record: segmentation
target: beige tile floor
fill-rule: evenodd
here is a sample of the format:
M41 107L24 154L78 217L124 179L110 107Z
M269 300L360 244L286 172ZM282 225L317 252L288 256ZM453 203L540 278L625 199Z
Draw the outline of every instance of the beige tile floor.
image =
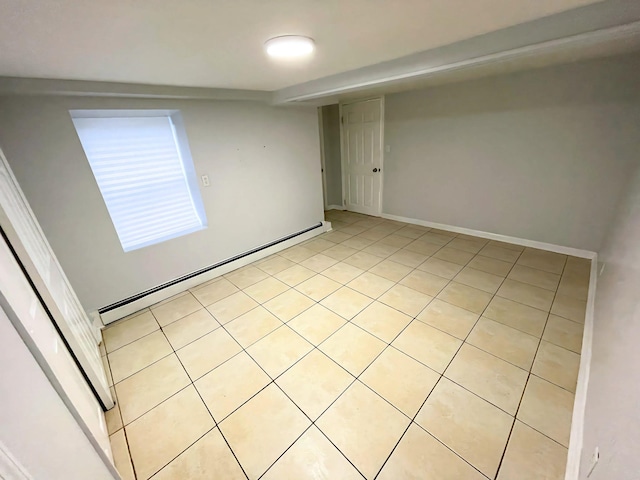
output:
M359 479L563 479L579 362L590 267L588 260L350 213L327 211L334 230L174 297L117 322L104 331L104 355L118 406L106 414L116 465L125 479Z

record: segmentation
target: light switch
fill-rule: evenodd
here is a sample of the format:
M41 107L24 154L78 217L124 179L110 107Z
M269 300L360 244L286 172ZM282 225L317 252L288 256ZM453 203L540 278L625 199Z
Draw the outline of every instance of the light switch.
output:
M202 175L201 178L203 186L206 187L210 186L210 183L208 175Z

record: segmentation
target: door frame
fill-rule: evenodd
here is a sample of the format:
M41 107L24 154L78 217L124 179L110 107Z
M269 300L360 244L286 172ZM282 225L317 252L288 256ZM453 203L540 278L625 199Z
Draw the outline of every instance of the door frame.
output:
M342 206L346 209L346 194L345 171L345 166L344 162L345 156L344 136L343 107L352 104L367 102L374 100L378 100L380 111L380 174L380 183L378 209L376 216L378 217L382 216L384 176L385 172L384 163L384 155L385 151L384 144L385 118L385 95L380 96L368 97L355 100L344 101L339 101L340 133L341 167L342 187Z
M318 119L319 134L320 144L320 149L321 169L322 179L323 199L324 211L328 210L327 186L326 175L325 144L324 146L325 134L324 136L323 115L322 106L317 107Z

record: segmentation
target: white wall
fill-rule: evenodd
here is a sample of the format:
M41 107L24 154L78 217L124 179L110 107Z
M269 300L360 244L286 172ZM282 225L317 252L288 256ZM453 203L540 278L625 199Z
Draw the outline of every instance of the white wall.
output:
M46 377L7 317L4 310L0 308L0 426L0 441L8 451L28 473L34 479L62 480L83 479L105 480L114 478L110 473Z
M343 204L342 197L342 185L340 133L340 123L339 106L335 104L322 107L323 126L325 165L325 173L327 193L327 201L328 205L336 205L340 206Z
M594 320L593 347L586 408L580 478L586 479L591 455L597 446L600 450L600 460L589 480L637 480L640 475L640 364L640 158L630 186L617 210L617 216L610 229L598 259L606 265L597 283Z
M273 107L253 102L227 101L189 101L25 96L0 98L0 144L55 253L84 307L89 311L104 306L198 269L311 226L323 219L323 210L317 116L315 108ZM179 109L183 116L197 175L208 174L211 182L208 188L200 188L208 222L208 229L124 254L68 113L70 109L110 109Z
M392 148L385 156L383 212L392 214L594 251L599 250L619 196L640 151L640 90L638 86L639 56L628 56L559 66L386 96L385 143Z

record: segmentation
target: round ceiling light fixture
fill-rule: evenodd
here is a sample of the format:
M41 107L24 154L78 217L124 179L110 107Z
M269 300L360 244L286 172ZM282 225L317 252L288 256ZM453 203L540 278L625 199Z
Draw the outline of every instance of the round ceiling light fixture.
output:
M273 37L265 42L265 48L268 55L275 58L290 59L305 57L313 53L315 46L313 39L304 36L290 35Z

